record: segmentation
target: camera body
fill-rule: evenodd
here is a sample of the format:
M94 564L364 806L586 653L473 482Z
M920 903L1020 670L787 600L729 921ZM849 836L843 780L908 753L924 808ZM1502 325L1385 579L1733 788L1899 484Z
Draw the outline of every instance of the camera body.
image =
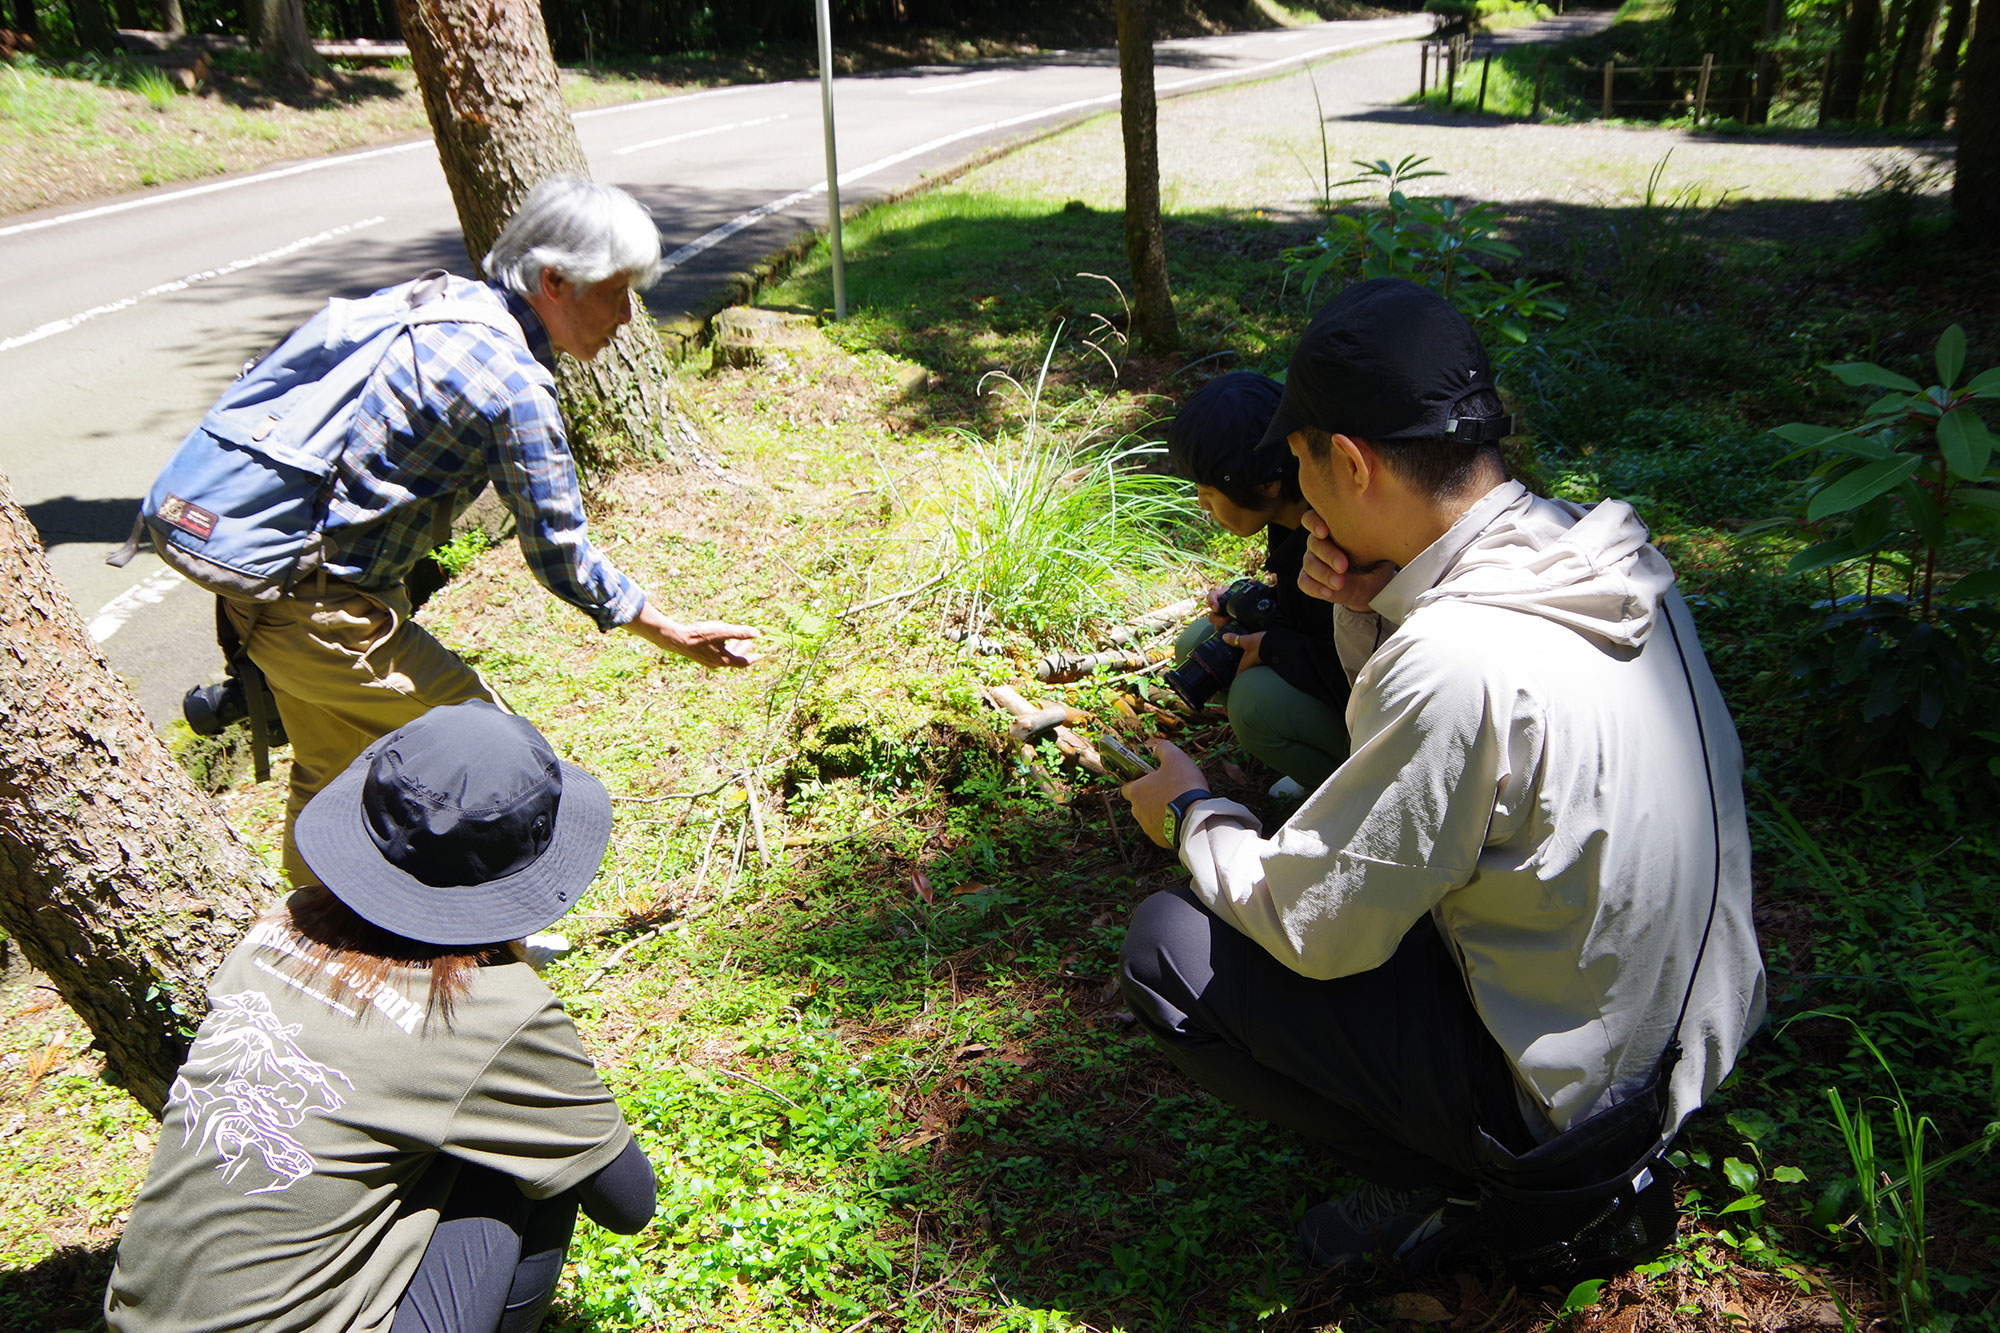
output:
M1279 611L1278 588L1251 577L1233 581L1224 591L1221 605L1228 622L1213 636L1201 642L1183 664L1162 677L1191 709L1199 711L1217 691L1227 688L1239 669L1244 650L1225 641L1223 635L1256 633L1267 629L1275 620Z
M250 711L246 687L240 676L232 674L217 682L191 688L183 698L183 713L190 730L200 736L218 736L230 727L250 722ZM288 743L276 708L271 708L268 717L269 742L274 746Z

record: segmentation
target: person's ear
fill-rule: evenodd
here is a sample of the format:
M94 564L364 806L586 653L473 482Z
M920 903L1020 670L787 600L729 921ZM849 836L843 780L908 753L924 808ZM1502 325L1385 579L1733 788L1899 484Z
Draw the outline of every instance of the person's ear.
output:
M1283 488L1281 482L1274 480L1259 484L1255 490L1260 499L1260 508L1264 510L1276 508L1282 498Z
M1380 460L1366 442L1344 434L1336 433L1331 435L1330 469L1338 479L1348 484L1356 494L1366 493L1379 476Z
M545 267L541 271L538 283L539 294L549 300L559 299L564 278L552 268Z

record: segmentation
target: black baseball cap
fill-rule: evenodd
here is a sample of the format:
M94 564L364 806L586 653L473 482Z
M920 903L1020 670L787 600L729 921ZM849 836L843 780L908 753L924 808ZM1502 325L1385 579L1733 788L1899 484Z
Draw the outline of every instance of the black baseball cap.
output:
M371 924L406 938L436 945L469 945L522 938L553 923L576 905L602 861L609 839L612 806L603 785L585 771L558 759L545 738L526 720L482 700L435 708L374 743L308 803L298 817L294 835L299 853L329 891Z
M1512 414L1461 417L1459 409L1472 395L1497 392L1488 358L1470 324L1446 300L1429 289L1406 279L1384 278L1361 282L1345 289L1316 313L1291 357L1282 401L1262 440L1262 448L1282 447L1295 430L1310 428L1377 441L1449 437L1470 444L1494 443L1515 432Z
M1283 386L1269 376L1247 371L1235 371L1213 378L1187 399L1168 427L1166 444L1177 473L1189 481L1222 489L1241 489L1259 485L1282 474L1278 461L1259 456L1260 444L1284 394Z

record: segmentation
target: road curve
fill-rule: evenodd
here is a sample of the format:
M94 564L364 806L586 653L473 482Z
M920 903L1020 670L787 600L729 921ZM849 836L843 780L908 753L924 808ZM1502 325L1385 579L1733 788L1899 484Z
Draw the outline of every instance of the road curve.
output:
M471 273L435 150L427 138L80 206L0 218L0 265L11 277L0 321L0 469L41 533L57 576L156 726L178 717L181 694L219 671L207 598L146 552L120 571L101 560L127 533L139 499L181 437L248 358L269 347L331 295L358 295L436 265ZM578 113L575 121L595 177L627 188L655 213L670 266L646 297L656 315L696 307L725 277L825 221L825 169L817 82L732 86ZM842 204L883 196L977 154L1116 107L1119 75L1114 51L1055 52L964 67L918 67L835 80ZM1155 84L1162 97L1274 74L1341 53L1421 36L1429 19L1404 17L1160 43Z

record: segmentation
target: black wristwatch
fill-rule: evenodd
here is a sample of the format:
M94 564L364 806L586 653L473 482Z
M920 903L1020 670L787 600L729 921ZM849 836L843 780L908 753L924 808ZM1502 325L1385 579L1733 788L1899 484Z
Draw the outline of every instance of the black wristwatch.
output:
M1163 833L1167 847L1171 850L1178 851L1182 831L1189 811L1196 802L1212 798L1212 793L1203 787L1188 790L1170 801L1164 814Z

